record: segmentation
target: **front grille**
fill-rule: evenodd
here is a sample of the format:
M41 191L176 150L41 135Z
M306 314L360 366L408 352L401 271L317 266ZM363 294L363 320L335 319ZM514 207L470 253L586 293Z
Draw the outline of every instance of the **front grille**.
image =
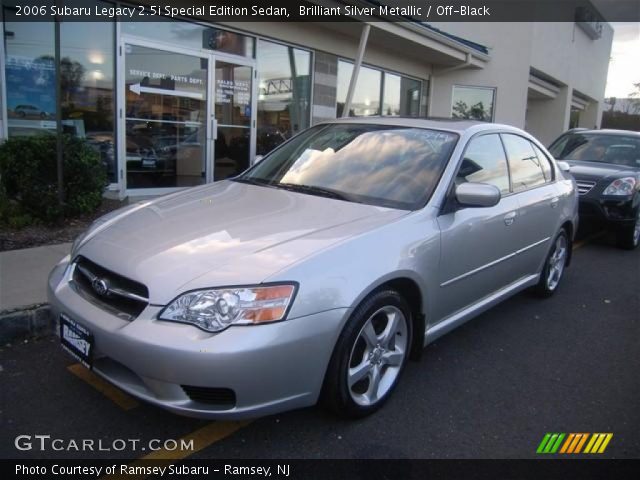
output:
M147 307L149 294L147 287L140 283L119 275L98 265L84 257L79 256L74 263L74 268L72 278L72 283L78 293L94 304L126 320L133 320Z
M579 180L580 181L576 181L577 186L579 195L586 195L596 184L596 182Z
M183 390L191 400L210 405L214 405L220 407L220 409L230 409L234 407L236 403L235 391L227 388L217 388L182 385Z

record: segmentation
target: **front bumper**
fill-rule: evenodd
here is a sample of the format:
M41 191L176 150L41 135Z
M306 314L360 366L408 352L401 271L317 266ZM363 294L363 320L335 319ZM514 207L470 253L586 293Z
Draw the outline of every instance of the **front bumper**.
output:
M586 195L579 198L579 213L581 221L588 223L594 223L607 224L621 227L633 225L636 221L638 205L634 201L634 197L607 197Z
M210 419L239 419L261 416L316 404L333 349L349 309L336 309L272 324L257 326L235 326L213 335L189 325L156 320L162 307L149 305L133 322L123 320L105 311L79 295L69 284L68 256L55 267L49 277L48 294L53 314L58 318L62 313L86 327L94 336L93 371L133 396L179 414ZM231 389L235 394L234 405L218 405L191 399L182 385L218 389Z

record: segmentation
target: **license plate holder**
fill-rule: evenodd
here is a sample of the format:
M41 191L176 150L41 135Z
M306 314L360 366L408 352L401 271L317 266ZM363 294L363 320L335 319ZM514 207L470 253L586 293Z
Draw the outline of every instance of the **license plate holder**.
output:
M61 314L59 319L60 333L60 339L62 347L86 367L92 369L93 352L94 338L90 331L83 326L69 318L68 316Z

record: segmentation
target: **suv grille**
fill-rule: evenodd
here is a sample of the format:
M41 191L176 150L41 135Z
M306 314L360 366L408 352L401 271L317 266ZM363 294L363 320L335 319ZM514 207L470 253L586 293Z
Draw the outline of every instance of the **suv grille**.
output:
M117 274L98 265L79 255L75 262L72 278L72 284L77 292L89 301L125 320L133 320L147 307L149 294L147 286Z
M227 388L215 388L194 386L182 385L183 390L191 400L207 404L219 406L222 409L230 409L234 407L236 403L235 391Z
M584 195L588 193L596 184L596 182L591 181L587 181L579 180L581 181L576 181L577 186L579 195Z

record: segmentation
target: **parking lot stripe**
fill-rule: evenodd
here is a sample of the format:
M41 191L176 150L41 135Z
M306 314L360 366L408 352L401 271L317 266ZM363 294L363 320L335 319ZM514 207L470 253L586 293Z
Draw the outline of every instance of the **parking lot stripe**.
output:
M188 444L193 443L193 448L188 450L169 450L165 448L157 450L139 458L127 466L133 467L132 471L136 471L135 467L143 467L151 465L157 465L168 466L186 458L218 441L223 439L231 435L238 430L252 422L250 421L228 421L224 422L213 422L177 440L177 445ZM150 475L108 475L100 478L100 480L106 480L125 479L129 480L144 479Z
M133 398L109 383L102 379L79 363L77 363L67 367L67 369L77 377L81 379L103 394L124 410L130 410L139 406L139 403Z

